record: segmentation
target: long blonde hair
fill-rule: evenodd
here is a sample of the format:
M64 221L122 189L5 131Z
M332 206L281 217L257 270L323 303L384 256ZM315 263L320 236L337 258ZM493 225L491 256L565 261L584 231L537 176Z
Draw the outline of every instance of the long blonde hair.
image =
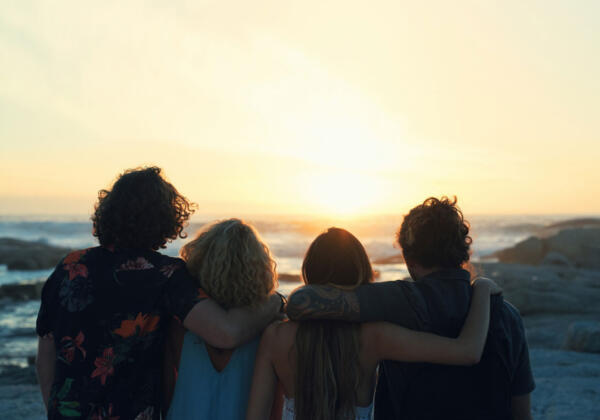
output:
M354 418L358 387L361 379L359 356L360 349L359 324L340 321L331 321L318 320L301 322L297 330L295 342L296 354L295 395L295 420L345 420ZM303 279L306 284L333 285L349 289L372 281L373 271L364 247L349 231L337 228L331 228L316 238L310 246L303 261L302 270Z
M186 262L189 271L206 293L217 302L226 309L244 306L256 306L266 299L277 287L276 266L269 249L252 226L239 219L228 219L205 226L198 234L196 238L185 245L181 250L181 256Z

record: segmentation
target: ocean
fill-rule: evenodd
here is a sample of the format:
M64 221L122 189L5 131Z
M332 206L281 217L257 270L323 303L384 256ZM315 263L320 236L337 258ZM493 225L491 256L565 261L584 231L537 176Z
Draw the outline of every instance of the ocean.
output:
M398 254L400 250L394 247L395 233L401 222L401 216L373 216L348 220L336 220L321 218L278 216L258 216L244 219L254 225L270 248L276 259L278 273L299 275L304 252L314 237L331 225L346 228L361 240L373 261ZM98 245L91 233L91 223L86 216L64 216L30 217L0 216L0 236L36 241L72 248L84 248ZM473 262L497 250L509 247L529 236L541 227L573 217L569 215L519 216L498 216L466 215L471 224ZM0 376L6 367L13 365L26 366L28 357L35 355L37 342L35 331L35 323L40 301L15 302L0 298ZM0 285L41 281L49 275L52 270L20 271L10 271L0 264ZM407 277L408 273L404 264L373 264L379 275L377 281L393 280ZM196 216L186 230L190 238L205 223L210 222L212 218ZM180 248L188 239L179 239L169 244L163 252L176 257ZM288 293L300 284L281 281L280 290L284 293Z

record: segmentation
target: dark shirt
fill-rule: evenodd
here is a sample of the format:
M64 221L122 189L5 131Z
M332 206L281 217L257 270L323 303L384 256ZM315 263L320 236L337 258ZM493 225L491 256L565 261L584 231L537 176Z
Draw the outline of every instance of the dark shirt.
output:
M420 363L405 363L386 361L381 364L375 404L375 419L435 419L448 418L473 419L510 419L511 396L529 394L535 387L531 370L524 328L518 311L500 296L493 296L492 301L489 333L480 363L474 367L448 366ZM472 293L467 270L452 269L435 272L416 281L398 281L379 283L362 286L357 289L360 305L360 322L377 321L388 321L413 329L431 332L450 337L458 337L468 312Z
M42 301L37 321L37 332L40 337L53 333L57 357L54 378L48 408L48 419L104 419L119 420L160 418L160 396L161 361L166 329L171 315L183 320L194 305L204 296L201 290L197 289L182 260L150 251L130 250L111 250L101 247L72 252L62 260L47 280L42 292Z

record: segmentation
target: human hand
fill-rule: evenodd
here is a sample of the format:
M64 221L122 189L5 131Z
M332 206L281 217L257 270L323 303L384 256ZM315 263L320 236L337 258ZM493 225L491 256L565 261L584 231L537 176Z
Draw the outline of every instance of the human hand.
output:
M476 277L473 281L472 283L472 287L476 288L485 287L489 290L490 295L493 295L502 293L502 288L492 280L488 278L484 277Z

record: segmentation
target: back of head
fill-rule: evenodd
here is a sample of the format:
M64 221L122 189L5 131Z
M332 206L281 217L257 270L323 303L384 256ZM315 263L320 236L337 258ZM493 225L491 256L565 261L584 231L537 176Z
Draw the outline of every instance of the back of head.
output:
M98 199L92 219L94 230L94 236L98 237L100 244L104 246L113 246L119 248L159 249L164 248L167 241L185 237L183 230L188 219L193 212L192 205L176 188L162 177L160 168L156 167L130 169L121 174L110 190L101 190L98 195Z
M296 353L295 412L297 420L354 419L358 388L361 378L359 359L360 344L358 324L325 320L301 322L297 330L295 343ZM357 238L344 229L331 228L314 240L307 251L302 268L303 278L306 284L317 285L333 285L346 288L353 288L371 281L373 276L371 265L365 250Z
M186 262L189 271L206 293L222 306L228 309L233 307L254 306L264 301L277 285L275 269L275 263L267 246L252 226L237 219L230 219L214 223L203 228L194 240L186 244L181 251L181 256Z
M302 274L305 284L326 285L332 285L352 288L372 281L373 273L369 259L363 246L357 238L346 230L332 227L317 237L310 245L305 256L302 267Z
M472 239L468 236L470 225L465 221L461 211L456 204L456 197L452 201L446 197L439 199L430 197L420 205L415 207L405 216L397 236L398 243L402 249L405 260L416 263L425 268L462 268L468 263L470 256L469 250Z

